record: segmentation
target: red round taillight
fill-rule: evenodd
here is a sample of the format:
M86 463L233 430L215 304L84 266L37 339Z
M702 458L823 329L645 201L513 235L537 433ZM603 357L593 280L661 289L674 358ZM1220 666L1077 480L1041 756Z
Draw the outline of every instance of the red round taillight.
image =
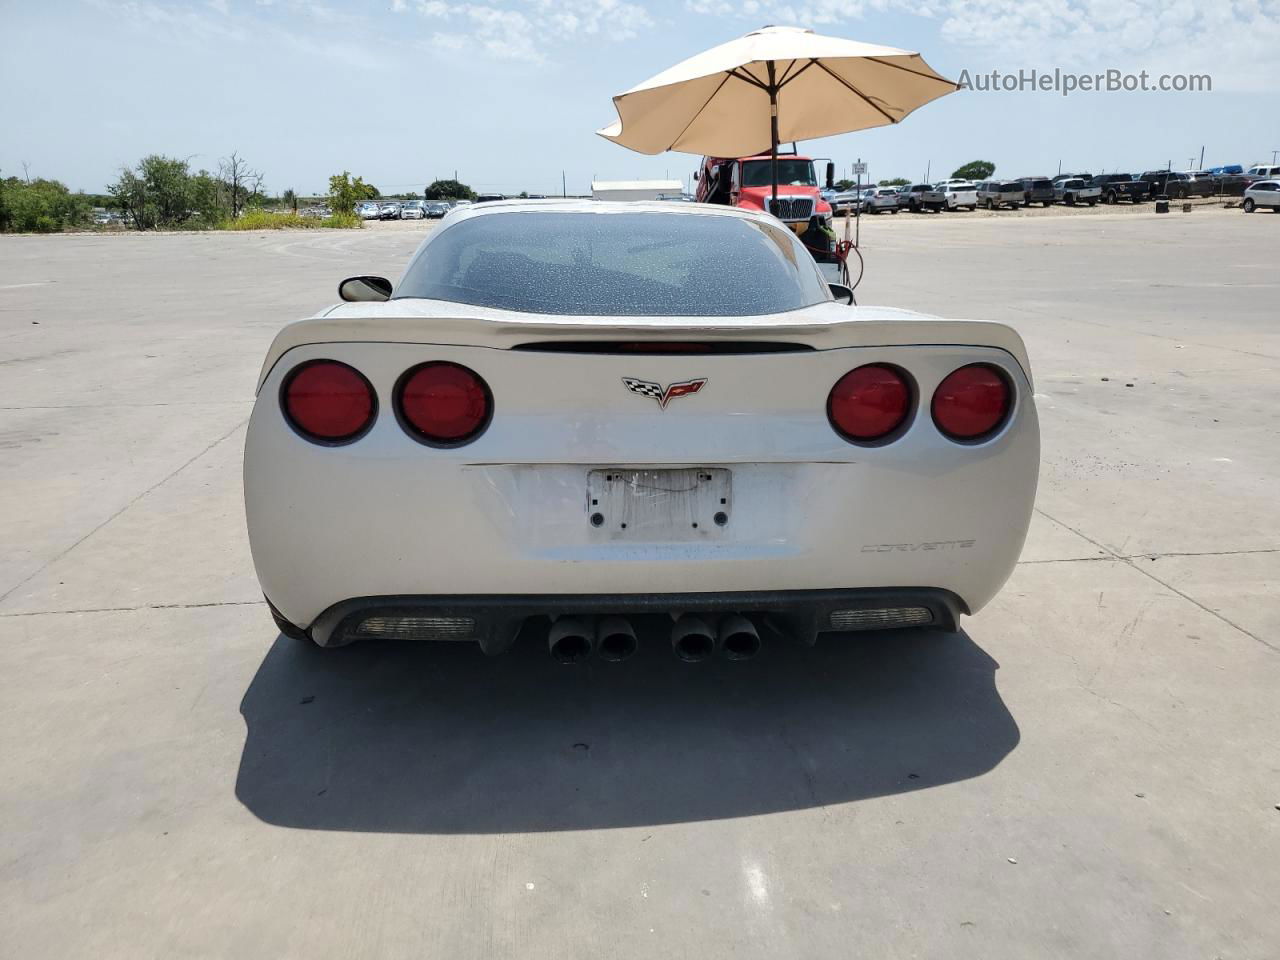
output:
M362 374L346 364L331 360L314 360L300 365L290 373L282 388L281 403L287 419L298 432L313 442L336 444L351 442L363 434L373 422L376 410L376 397L372 387Z
M911 412L912 390L904 374L890 366L873 364L859 367L847 373L835 385L828 396L827 413L832 426L847 440L864 443L882 440L897 431L906 421Z
M411 369L402 377L397 390L396 406L403 424L411 435L425 443L452 446L469 442L481 433L488 424L492 411L492 397L486 382L469 368L449 362L430 362Z
M981 439L995 431L1005 420L1011 407L1012 389L1006 376L995 367L984 364L973 364L959 368L947 376L933 393L932 414L935 423L943 434L954 440L969 442Z

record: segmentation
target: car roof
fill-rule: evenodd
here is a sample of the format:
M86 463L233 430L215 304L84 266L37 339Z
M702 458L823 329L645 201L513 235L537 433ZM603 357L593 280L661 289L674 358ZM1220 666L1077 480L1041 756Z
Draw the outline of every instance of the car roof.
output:
M506 199L471 205L462 210L455 208L449 217L453 223L476 217L539 211L590 214L649 212L680 216L691 215L715 216L768 222L776 226L781 224L777 219L762 212L705 203L674 203L656 200L632 201L612 201L570 198L550 198L546 199Z

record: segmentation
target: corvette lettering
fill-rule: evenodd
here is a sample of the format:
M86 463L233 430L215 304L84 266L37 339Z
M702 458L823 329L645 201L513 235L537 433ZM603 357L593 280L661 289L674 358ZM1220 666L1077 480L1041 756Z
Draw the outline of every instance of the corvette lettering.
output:
M942 550L968 549L973 547L976 541L971 539L969 540L939 541L912 543L890 544L866 544L861 547L861 552L865 553L908 552Z
M659 383L624 377L622 381L627 390L635 394L653 399L659 403L660 409L665 410L666 405L673 399L698 393L708 382L706 378L701 378L672 383L665 388Z

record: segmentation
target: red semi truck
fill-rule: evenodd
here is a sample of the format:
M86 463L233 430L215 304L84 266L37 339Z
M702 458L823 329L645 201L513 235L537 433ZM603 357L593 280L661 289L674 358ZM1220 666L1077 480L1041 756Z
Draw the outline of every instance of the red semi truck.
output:
M832 207L822 198L813 159L795 154L780 154L777 159L778 173L776 207L772 199L773 185L770 154L739 158L704 157L700 170L694 175L697 182L696 198L700 202L720 204L770 212L788 225L806 245L818 262L837 263L835 236L832 227ZM826 164L826 182L828 190L833 187L834 163Z

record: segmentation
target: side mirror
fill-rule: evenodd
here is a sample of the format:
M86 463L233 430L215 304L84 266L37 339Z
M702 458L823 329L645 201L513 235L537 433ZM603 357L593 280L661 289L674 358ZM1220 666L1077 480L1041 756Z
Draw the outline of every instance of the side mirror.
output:
M834 162L829 161L826 165L826 189L834 189L835 167Z
M699 180L700 173L697 169L693 173L693 178L694 182Z
M338 290L341 300L349 302L379 302L386 301L390 298L392 291L392 285L390 281L382 277L372 276L358 276L346 279L340 283Z
M847 305L852 305L854 302L854 293L853 289L842 284L834 283L827 284L833 297L838 302L842 301Z

